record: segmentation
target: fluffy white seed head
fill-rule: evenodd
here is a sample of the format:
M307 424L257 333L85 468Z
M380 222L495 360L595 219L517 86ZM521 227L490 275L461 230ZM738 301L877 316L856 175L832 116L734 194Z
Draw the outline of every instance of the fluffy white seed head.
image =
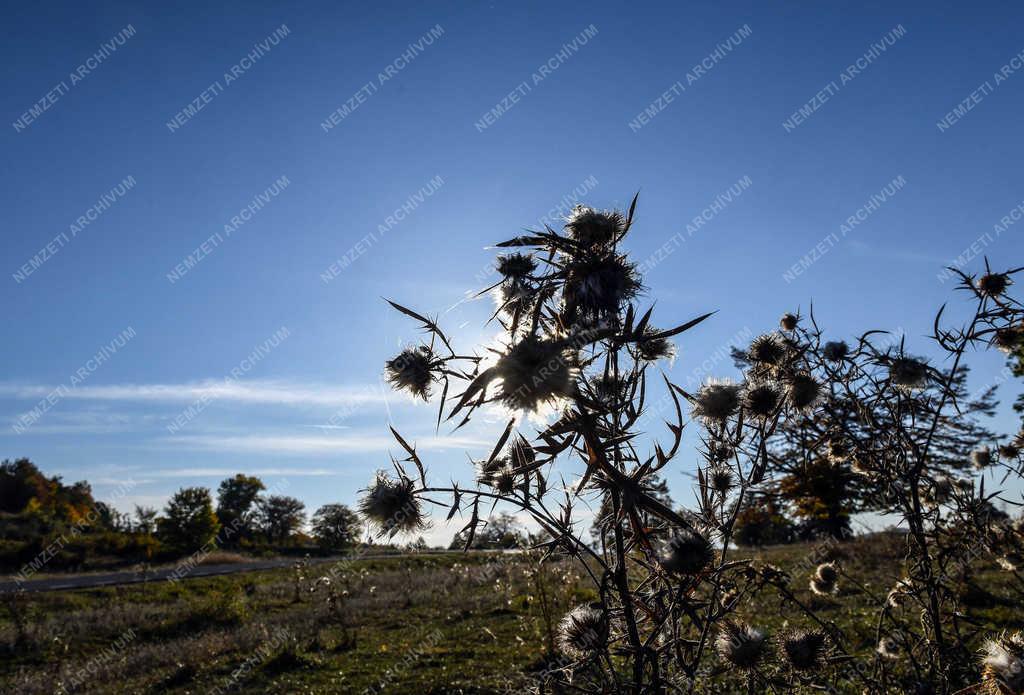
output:
M359 502L359 509L369 522L377 527L381 535L394 535L400 532L411 532L421 530L426 524L420 501L413 493L415 487L412 480L405 478L395 479L380 471Z
M1009 552L997 558L997 562L1002 570L1009 572L1017 572L1024 564L1024 558L1022 558L1021 554L1014 552Z
M808 412L812 410L822 397L822 385L813 377L807 374L795 374L789 381L787 385L787 397L791 406L798 411Z
M844 359L847 355L849 351L848 345L843 341L829 341L824 344L822 353L825 359L834 362L838 362Z
M1003 294L1012 283L1009 275L1001 273L987 273L980 276L975 283L977 290L983 295L990 297L997 297Z
M826 647L826 639L824 633L819 631L803 630L794 630L784 635L782 639L782 650L790 667L797 671L809 671L818 668L823 661Z
M576 205L566 219L565 229L569 236L587 248L604 246L609 244L620 236L625 231L626 219L620 211L602 211L582 205Z
M577 606L564 616L559 625L558 634L559 645L566 654L575 658L580 658L603 650L608 643L610 628L608 617L604 608L594 604Z
M670 573L682 575L696 574L700 572L714 560L714 551L708 539L700 533L687 529L680 529L673 538L666 543L659 558L659 563L664 570Z
M838 591L838 580L839 576L838 569L834 562L820 564L817 568L810 581L810 588L814 594L825 595L836 594Z
M511 410L537 411L542 407L569 397L575 392L575 381L577 373L572 356L557 342L530 336L513 345L509 351L499 359L494 369L502 385L497 398Z
M900 579L887 596L887 604L893 608L897 608L905 604L911 594L912 588L911 584L906 579Z
M414 348L407 348L394 358L386 362L385 368L388 381L396 389L406 391L415 397L425 400L429 399L431 386L435 379L434 368L434 355L427 346L419 346Z
M763 660L767 651L767 637L764 633L745 623L733 621L726 621L716 639L716 651L723 660L741 669L753 669Z
M782 387L776 381L762 381L749 384L744 388L742 400L744 409L748 416L759 419L767 419L774 414L783 400L784 394Z
M927 364L921 360L909 357L897 357L892 360L889 369L890 380L895 388L908 393L920 390L927 384L928 372Z
M892 660L899 659L902 655L902 648L899 642L890 636L885 636L880 639L876 649L877 653L884 658Z
M777 333L768 333L756 337L751 343L747 352L747 358L754 367L765 369L770 369L780 366L786 358L787 348Z
M732 488L734 481L733 471L728 466L722 465L718 465L711 468L708 474L708 481L712 489L720 494L725 494Z
M692 413L695 418L701 419L708 424L718 424L723 423L733 414L737 411L740 403L740 387L736 384L729 380L711 380L701 386L693 398L692 405Z
M982 681L990 693L1017 695L1024 693L1024 635L1018 631L1009 635L1005 634L985 642L982 651L982 662L983 670Z
M992 461L992 454L991 449L987 446L982 446L973 450L970 455L971 463L974 468L978 470L983 470L991 465Z

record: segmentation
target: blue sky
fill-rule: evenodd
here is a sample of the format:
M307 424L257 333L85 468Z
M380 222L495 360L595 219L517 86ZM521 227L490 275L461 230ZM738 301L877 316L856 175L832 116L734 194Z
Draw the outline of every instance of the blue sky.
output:
M0 343L0 456L29 456L48 472L90 481L101 498L129 479L137 485L116 505L159 504L179 485L215 485L234 471L255 472L314 507L332 501L352 503L375 469L387 464L389 418L424 449L438 479L470 477L466 451L480 456L497 421L433 438L430 409L380 389L383 360L417 335L412 325L384 307L383 295L436 314L465 347L489 340L488 301L457 303L479 280L494 252L485 248L580 201L599 207L624 206L640 190L637 220L627 246L641 261L664 249L645 277L662 323L672 324L716 308L720 313L686 336L669 375L683 383L732 338L772 329L782 311L813 305L828 333L845 337L872 327L902 331L921 353L937 306L956 297L941 269L952 262L977 272L986 253L997 267L1022 264L1021 113L1024 100L1022 9L1017 4L853 3L428 3L239 3L155 5L81 2L19 5L7 11L0 102L6 218L0 295L7 310L8 339ZM977 386L1000 380L998 354L975 357ZM683 460L667 475L678 499L688 499L690 461ZM55 402L20 432L14 427L56 388ZM999 390L1007 404L1021 388L1011 380ZM1016 418L1004 411L994 426L1014 430ZM732 374L729 361L718 361L708 373Z

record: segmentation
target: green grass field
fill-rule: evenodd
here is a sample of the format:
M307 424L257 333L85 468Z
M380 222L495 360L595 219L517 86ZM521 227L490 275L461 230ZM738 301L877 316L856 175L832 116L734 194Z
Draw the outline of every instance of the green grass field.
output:
M451 554L314 565L301 576L289 569L180 581L29 595L6 606L0 628L5 658L0 663L0 692L192 693L223 692L274 693L491 693L528 691L549 661L550 628L570 606L596 597L570 564L549 562L542 571L519 555ZM790 572L795 596L843 630L854 653L867 656L875 649L874 620L877 605L899 577L897 561L902 541L890 536L832 546L795 545L758 551L739 549L731 557L771 562ZM1009 576L980 561L976 587L965 587L966 623L983 628L973 639L979 643L989 630L1024 627ZM778 598L764 593L741 607L737 614L769 632L804 624L796 611L780 609ZM817 597L807 589L807 575L825 553L838 557L849 576L837 596ZM713 677L719 692L733 692L741 686L727 672ZM335 569L331 590L317 579Z

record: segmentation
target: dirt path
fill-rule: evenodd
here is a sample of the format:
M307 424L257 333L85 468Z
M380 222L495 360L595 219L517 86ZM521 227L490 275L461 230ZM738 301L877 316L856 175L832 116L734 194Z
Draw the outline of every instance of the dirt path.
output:
M179 575L181 580L220 575L291 567L298 558L278 558L239 563L199 565L187 570L184 564L157 569L152 569L146 572L127 570L108 573L51 577L20 582L16 580L0 581L0 594L16 591L20 588L27 592L39 592L82 589L109 586L133 584L166 580ZM371 554L310 558L310 564L315 565L344 560L369 560L402 557L399 553L385 554Z

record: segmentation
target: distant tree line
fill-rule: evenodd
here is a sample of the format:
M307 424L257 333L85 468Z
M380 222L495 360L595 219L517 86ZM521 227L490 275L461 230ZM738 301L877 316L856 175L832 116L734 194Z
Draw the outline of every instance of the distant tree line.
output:
M162 510L136 505L132 513L124 513L93 497L90 485L85 480L66 485L59 476L46 476L27 458L0 462L0 566L14 570L43 556L49 569L81 567L104 559L142 561L174 558L211 545L224 549L260 552L315 545L326 551L342 550L358 542L362 525L357 515L343 504L326 504L312 515L307 532L305 505L295 497L267 493L267 487L258 477L239 474L221 481L215 496L205 487L184 487L172 495Z

